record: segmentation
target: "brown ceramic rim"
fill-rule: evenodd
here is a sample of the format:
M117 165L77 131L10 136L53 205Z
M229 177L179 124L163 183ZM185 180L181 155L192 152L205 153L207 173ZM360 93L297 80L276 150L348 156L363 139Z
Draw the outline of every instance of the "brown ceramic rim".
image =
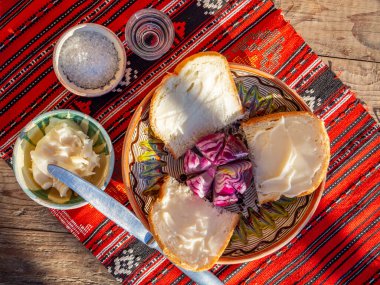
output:
M325 178L317 189L310 202L311 205L300 220L297 223L287 234L278 241L274 243L262 252L256 253L251 253L244 256L236 257L226 257L222 256L217 263L220 264L236 264L250 261L258 259L268 255L280 249L288 243L303 229L314 213L318 205L323 193L325 182ZM134 114L128 127L124 140L122 156L122 174L124 183L126 187L127 196L136 215L148 230L150 230L149 223L142 210L137 203L134 195L131 190L129 171L129 156L133 134L136 127L147 104L149 104L151 98L155 90L156 89L152 89L140 104ZM248 72L265 78L269 80L291 95L293 99L299 103L305 111L312 112L307 105L297 93L280 80L272 75L251 67L234 63L230 63L230 68L234 70Z

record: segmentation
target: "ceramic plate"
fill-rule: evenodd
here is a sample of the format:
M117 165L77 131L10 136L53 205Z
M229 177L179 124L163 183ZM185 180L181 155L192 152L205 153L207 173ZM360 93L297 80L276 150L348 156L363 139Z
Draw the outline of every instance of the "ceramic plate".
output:
M225 208L241 214L240 221L227 248L217 263L222 264L240 263L260 258L276 251L287 243L302 229L314 212L320 200L324 184L323 182L313 194L298 198L283 198L279 201L258 206L256 191L253 184L245 193L243 200L236 204ZM176 160L167 152L161 141L153 137L149 127L149 105L154 90L152 90L137 108L129 126L124 142L122 163L124 184L126 184L128 197L137 216L149 230L147 215L158 189L158 183L163 175L167 173L180 181L184 181L183 158ZM236 64L229 64L242 102L246 110L245 118L265 115L271 113L289 111L311 111L308 107L296 93L279 80L271 75L249 67ZM244 139L243 135L239 129L239 123L235 123L223 130Z

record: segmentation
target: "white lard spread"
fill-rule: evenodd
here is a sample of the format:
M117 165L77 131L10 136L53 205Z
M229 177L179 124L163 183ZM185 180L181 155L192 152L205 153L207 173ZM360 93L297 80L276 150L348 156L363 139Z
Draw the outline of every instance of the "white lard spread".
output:
M52 187L56 188L59 192L61 197L65 197L66 193L69 188L58 180L49 174L47 168L48 164L54 164L62 167L76 174L81 177L85 177L94 174L93 169L99 166L99 156L93 150L93 142L81 129L77 124L69 120L53 119L45 130L45 136L38 142L34 151L31 151L32 167L33 178L42 188L46 190Z
M257 132L254 138L254 150L253 155L255 159L255 164L261 166L256 168L255 178L258 192L263 195L272 195L280 197L282 195L289 197L296 197L312 187L313 183L312 179L321 166L320 158L318 160L318 142L313 139L315 130L314 129L303 126L301 122L294 120L285 120L283 116L272 129Z
M165 244L179 256L189 263L200 265L201 264L206 264L217 255L226 238L227 232L221 233L221 229L225 227L225 218L208 202L204 201L192 193L190 189L185 185L177 183L168 186L167 194L163 200L162 204L157 208L153 219L156 223L156 230L160 237L165 240Z

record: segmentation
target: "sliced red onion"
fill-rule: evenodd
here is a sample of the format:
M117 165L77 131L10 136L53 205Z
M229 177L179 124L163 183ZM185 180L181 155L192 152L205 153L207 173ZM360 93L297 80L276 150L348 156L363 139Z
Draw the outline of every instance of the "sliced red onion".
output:
M218 133L214 134L208 135L202 138L196 145L197 149L201 152L203 156L210 160L213 163L222 149L224 144L224 141L225 137L224 133Z
M231 195L225 195L227 196L221 195L219 195L214 192L213 201L214 205L217 206L224 207L235 204L238 200L237 196L235 194Z
M215 190L216 193L222 195L231 195L235 194L236 191L234 187L229 184L225 184L220 187L214 187L219 189ZM218 191L220 192L217 192Z
M218 170L215 176L214 191L216 194L221 195L233 195L235 192L236 191L234 187L229 183L231 179L229 175L222 172Z
M245 157L249 154L247 149L243 142L238 139L232 135L229 135L226 140L226 141L225 145L223 149L220 153L215 163L218 165L221 165L226 164L233 161L241 159Z
M187 184L195 194L202 198L206 197L210 192L212 186L213 188L213 201L216 206L227 206L238 202L237 193L243 194L250 185L253 177L251 161L239 160L248 156L248 151L243 142L231 135L225 136L224 133L216 133L202 138L195 146L201 154L200 155L191 150L187 151L184 158L184 170L187 175L199 174L191 178L186 181Z
M238 182L234 183L232 183L233 186L236 190L238 192L241 194L244 194L245 192L249 187L253 178L252 164L248 161L245 161L240 163L241 167L241 178Z
M186 181L187 184L193 192L201 198L204 198L210 191L215 174L216 171L214 167L210 168L206 171L202 173L201 174L191 178Z
M185 174L189 175L190 174L194 174L202 172L206 170L211 166L211 162L206 158L205 157L201 157L195 153L191 150L189 150L185 153L184 162L184 168Z
M251 162L247 161L240 161L235 163L221 166L219 167L215 176L214 191L215 193L223 195L228 195L234 193L236 191L242 194L245 192L250 185L253 176L252 171L252 166Z

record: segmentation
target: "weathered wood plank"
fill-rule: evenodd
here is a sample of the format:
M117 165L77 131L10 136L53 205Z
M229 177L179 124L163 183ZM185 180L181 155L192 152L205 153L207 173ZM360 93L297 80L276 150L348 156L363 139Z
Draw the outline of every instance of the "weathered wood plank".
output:
M79 284L118 284L115 280L81 243L76 240L50 212L47 208L40 206L26 196L17 183L12 170L4 161L0 159L0 284L70 284L74 283Z
M319 55L376 62L380 62L380 0L367 0L363 1L349 0L322 0L318 1L302 0L276 0L277 7L282 9L286 19L289 20L296 30L315 51Z
M50 212L47 208L39 205L33 201L22 191L17 182L12 169L2 160L0 162L0 228L7 228L22 229L46 231L66 233L68 232L55 217Z
M103 265L95 258L69 233L58 233L28 230L21 230L0 228L0 284L71 284L75 282L75 284L118 284Z

